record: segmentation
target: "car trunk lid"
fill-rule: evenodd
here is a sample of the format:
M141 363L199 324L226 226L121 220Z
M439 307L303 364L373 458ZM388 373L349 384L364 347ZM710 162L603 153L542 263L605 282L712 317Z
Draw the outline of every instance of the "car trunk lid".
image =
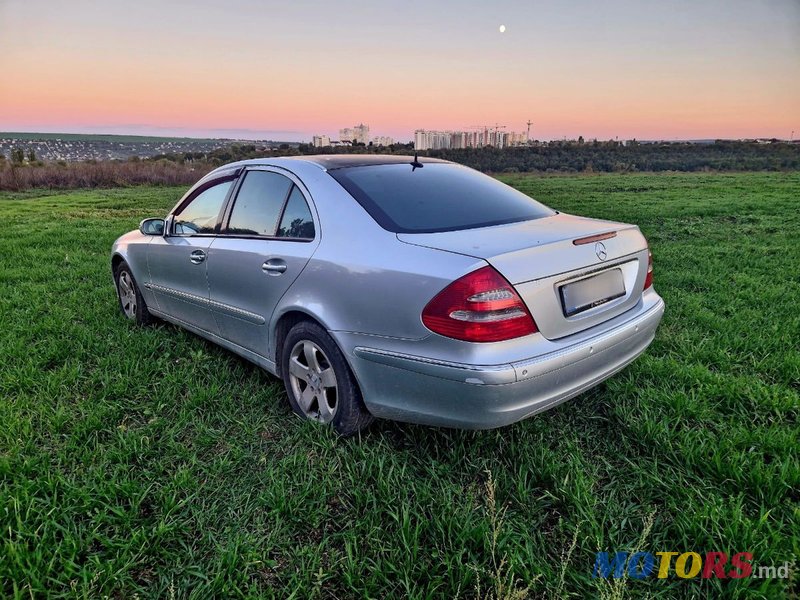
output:
M548 339L555 339L581 331L614 317L634 306L641 295L647 270L647 243L636 226L560 213L549 217L505 225L456 231L417 234L405 233L396 234L400 241L484 259L502 274L515 288L531 312L541 333Z

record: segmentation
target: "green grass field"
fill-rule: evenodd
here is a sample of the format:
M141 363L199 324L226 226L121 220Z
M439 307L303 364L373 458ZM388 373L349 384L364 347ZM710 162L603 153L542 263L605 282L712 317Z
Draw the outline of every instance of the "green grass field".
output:
M176 188L137 188L0 196L0 525L0 583L3 597L224 597L363 598L510 597L526 591L530 597L796 598L800 547L800 425L800 173L511 177L504 179L559 210L640 224L655 255L655 286L668 303L665 317L649 352L605 384L549 412L502 430L469 433L378 421L362 438L343 440L291 414L280 382L243 360L169 324L138 330L119 315L110 274L108 251L113 240L147 216L164 215L183 191ZM791 579L692 580L647 578L611 584L591 577L595 551L753 552L755 566L793 564Z

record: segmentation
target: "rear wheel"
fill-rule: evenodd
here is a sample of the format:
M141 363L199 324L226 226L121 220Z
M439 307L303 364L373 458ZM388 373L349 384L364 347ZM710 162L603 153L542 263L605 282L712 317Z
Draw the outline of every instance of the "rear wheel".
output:
M120 308L125 317L139 325L146 325L152 322L154 318L149 311L137 285L129 266L123 262L117 266L114 273Z
M281 370L290 404L294 412L304 417L331 426L341 435L350 436L365 428L373 419L364 406L359 388L343 356L329 334L320 326L311 322L299 322L288 332L283 345Z

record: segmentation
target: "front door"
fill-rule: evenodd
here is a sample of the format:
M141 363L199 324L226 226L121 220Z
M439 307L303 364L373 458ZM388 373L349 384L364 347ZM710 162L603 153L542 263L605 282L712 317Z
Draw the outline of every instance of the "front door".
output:
M147 248L150 279L146 286L152 290L156 298L159 310L181 321L212 333L219 331L209 306L209 291L206 272L209 249L214 239L222 207L233 182L229 177L222 181L213 181L199 188L173 215L171 229L165 236L153 239Z
M223 337L246 349L266 357L269 351L268 327L272 312L281 298L306 265L318 244L318 239L309 203L296 180L285 174L264 168L253 168L246 172L218 235L209 249L207 265L211 305Z

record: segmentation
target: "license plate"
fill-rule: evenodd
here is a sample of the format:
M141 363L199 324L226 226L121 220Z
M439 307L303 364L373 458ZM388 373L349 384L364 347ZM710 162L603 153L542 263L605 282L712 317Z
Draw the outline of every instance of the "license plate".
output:
M560 289L562 304L565 316L569 317L594 307L598 306L625 295L624 277L620 268L606 271L579 281L563 285Z

